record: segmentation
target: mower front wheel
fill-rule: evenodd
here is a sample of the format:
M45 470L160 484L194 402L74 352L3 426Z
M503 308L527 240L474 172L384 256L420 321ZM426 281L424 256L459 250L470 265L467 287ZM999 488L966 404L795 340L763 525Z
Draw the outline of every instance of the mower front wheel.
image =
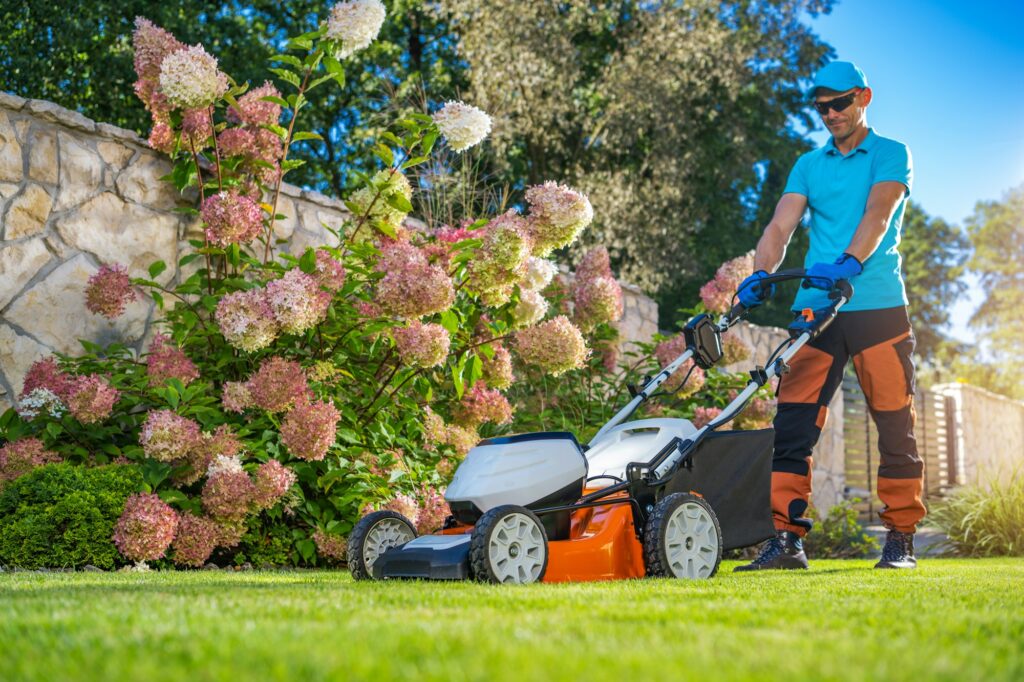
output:
M414 525L404 515L388 510L382 510L365 515L355 526L350 534L347 549L347 562L352 576L357 580L373 579L373 565L381 555L389 549L403 545L417 537Z
M539 518L531 510L515 505L502 505L485 512L475 525L471 536L469 557L472 576L479 582L525 584L541 581L546 571L548 560L548 542L546 532Z
M645 564L649 576L685 579L708 579L717 572L722 556L722 535L718 519L709 503L701 497L690 493L675 493L665 497L656 504L646 523L643 546Z

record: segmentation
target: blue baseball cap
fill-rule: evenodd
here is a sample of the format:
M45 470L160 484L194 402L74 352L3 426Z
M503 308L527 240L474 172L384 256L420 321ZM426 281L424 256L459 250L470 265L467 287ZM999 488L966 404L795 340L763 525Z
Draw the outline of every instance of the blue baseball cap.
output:
M832 61L821 68L815 75L813 83L808 94L809 99L813 98L818 88L825 88L840 92L859 87L864 88L868 87L867 79L863 71L852 62L844 61Z

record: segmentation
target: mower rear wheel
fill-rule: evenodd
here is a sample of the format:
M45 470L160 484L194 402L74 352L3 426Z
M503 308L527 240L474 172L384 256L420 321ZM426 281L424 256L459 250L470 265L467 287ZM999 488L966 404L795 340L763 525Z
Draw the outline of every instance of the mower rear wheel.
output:
M404 515L388 510L382 510L365 515L355 526L350 534L347 549L347 562L353 577L357 580L373 579L373 566L377 559L389 549L403 545L418 537L414 526Z
M644 536L644 558L648 576L673 577L683 579L708 579L717 572L722 556L722 536L718 519L709 503L701 497L688 493L675 493L665 497L657 503L646 524Z
M548 560L548 542L546 532L539 518L531 511L518 505L503 505L494 508L483 514L474 527L470 543L470 568L474 579L480 582L526 584L541 581L546 571Z

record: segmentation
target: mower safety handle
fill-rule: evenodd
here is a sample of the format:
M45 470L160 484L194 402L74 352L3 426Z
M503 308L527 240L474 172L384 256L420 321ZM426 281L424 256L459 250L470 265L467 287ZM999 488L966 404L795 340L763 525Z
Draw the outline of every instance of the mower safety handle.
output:
M804 279L806 271L802 268L794 268L778 271L760 278L753 286L763 290L763 289L776 283L798 279ZM742 302L738 301L726 315L726 322L730 325L738 320L748 309Z

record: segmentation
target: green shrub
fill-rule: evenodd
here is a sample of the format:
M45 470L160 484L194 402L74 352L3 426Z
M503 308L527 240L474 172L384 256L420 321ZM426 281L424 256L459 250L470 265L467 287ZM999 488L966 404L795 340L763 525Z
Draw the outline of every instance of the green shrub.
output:
M858 512L854 507L861 500L853 499L844 501L833 507L824 518L820 518L820 513L812 507L809 512L809 517L815 520L815 524L811 531L804 537L804 546L808 557L819 559L849 559L866 557L879 550L878 542L864 530L857 520Z
M1018 468L1008 476L994 476L985 484L965 487L958 490L946 501L935 506L928 518L948 536L947 544L954 554L965 556L1024 556L1024 470Z
M0 496L0 563L28 569L51 567L81 567L89 564L105 569L113 568L122 561L112 541L113 527L124 508L126 497L143 489L143 479L137 467L132 465L113 465L91 468L59 463L41 467L11 482Z

